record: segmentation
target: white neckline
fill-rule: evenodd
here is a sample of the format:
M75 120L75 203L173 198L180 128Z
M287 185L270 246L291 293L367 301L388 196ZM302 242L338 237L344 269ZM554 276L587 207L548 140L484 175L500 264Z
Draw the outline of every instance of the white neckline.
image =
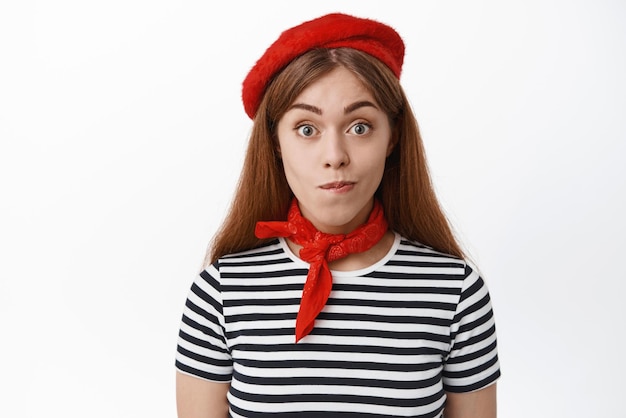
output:
M401 240L401 236L397 232L393 231L394 235L394 241L387 254L374 264L357 270L331 270L332 275L335 277L346 277L363 276L375 270L386 263L396 252L399 246ZM286 239L281 237L279 240L280 245L288 257L295 263L300 265L305 268L309 268L310 264L301 259L296 255L292 251L287 244Z

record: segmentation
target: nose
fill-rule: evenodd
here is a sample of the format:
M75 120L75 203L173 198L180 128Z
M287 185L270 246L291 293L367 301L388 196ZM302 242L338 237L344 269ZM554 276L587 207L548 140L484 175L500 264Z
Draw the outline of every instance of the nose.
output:
M323 158L324 166L330 168L339 168L348 165L350 162L349 154L346 142L346 139L342 133L338 132L327 132L324 139Z

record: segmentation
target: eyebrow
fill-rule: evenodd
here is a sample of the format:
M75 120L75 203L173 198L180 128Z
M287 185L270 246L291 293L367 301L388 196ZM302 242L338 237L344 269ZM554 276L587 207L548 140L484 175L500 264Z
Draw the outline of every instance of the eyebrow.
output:
M348 106L344 109L344 114L348 114L360 108L365 107L372 107L378 110L378 107L373 103L369 101L360 101L352 104Z
M318 107L302 103L297 103L290 106L288 110L295 109L300 109L312 112L313 113L320 115L322 115L322 110Z
M344 114L348 114L355 111L360 108L365 107L372 107L378 110L378 107L373 103L369 101L361 101L351 104L344 108ZM290 106L288 110L295 109L300 109L314 113L318 115L323 115L322 109L315 106L303 103L296 103Z

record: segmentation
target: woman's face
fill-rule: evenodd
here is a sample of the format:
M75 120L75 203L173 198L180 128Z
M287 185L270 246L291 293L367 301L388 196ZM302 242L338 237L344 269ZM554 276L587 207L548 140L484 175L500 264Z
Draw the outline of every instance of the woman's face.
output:
M280 154L283 162L286 178L291 189L298 200L301 213L321 231L328 233L348 233L366 221L373 206L374 194L382 179L386 158L391 152L393 145L391 141L391 128L388 118L362 83L347 69L339 67L310 85L299 95L279 121L277 130Z

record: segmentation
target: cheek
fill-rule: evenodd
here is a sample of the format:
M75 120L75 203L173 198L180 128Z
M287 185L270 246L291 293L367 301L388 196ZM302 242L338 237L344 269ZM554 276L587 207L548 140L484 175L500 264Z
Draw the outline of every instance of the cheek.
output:
M294 152L294 150L287 150L283 149L281 153L282 163L285 175L289 184L293 187L293 183L304 178L309 170L306 169L306 166L308 159Z
M366 165L368 170L374 173L382 173L386 164L387 158L386 149L381 148L371 152L370 158L363 161L367 161Z
M310 150L305 147L299 146L297 144L291 143L287 141L283 141L278 144L281 157L285 166L289 166L293 169L296 170L303 165L308 164L311 159Z

